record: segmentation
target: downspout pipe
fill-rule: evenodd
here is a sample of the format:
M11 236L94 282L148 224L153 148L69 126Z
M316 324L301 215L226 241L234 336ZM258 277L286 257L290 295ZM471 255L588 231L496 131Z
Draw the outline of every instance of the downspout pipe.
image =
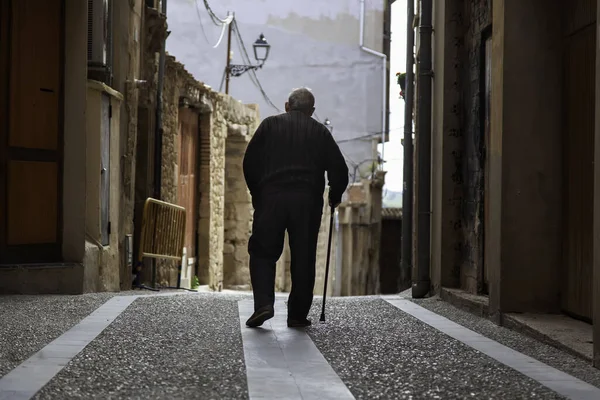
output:
M417 191L417 241L416 245L417 261L417 267L416 276L413 276L412 291L412 298L423 298L430 292L430 272L431 254L430 250L431 236L431 142L432 126L431 122L432 112L432 41L433 5L432 0L421 0L421 14L419 30L420 42L417 76L418 93L417 106L417 166L418 170Z
M382 130L381 134L382 146L382 160L384 160L384 150L387 131L387 55L369 48L365 47L364 43L365 25L365 12L366 14L365 0L360 0L360 48L363 51L382 59L382 80L383 84L382 95Z
M405 102L404 141L403 150L403 184L402 217L401 256L401 265L400 276L402 287L406 283L411 281L412 268L413 222L413 184L414 179L413 172L413 114L414 92L414 45L415 37L413 25L414 15L414 0L407 0L407 23L405 92L404 96Z
M166 40L168 35L168 31L160 49L159 59L156 98L155 123L154 158L154 198L160 200L161 196L162 149L163 130L163 90L166 56ZM161 0L161 12L166 18L167 12L167 0Z

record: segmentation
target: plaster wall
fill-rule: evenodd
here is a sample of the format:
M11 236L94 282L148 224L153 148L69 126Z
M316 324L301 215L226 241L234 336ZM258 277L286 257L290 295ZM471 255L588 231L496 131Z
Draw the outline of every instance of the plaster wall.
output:
M64 151L63 174L63 261L68 262L82 263L85 255L86 173L86 154L82 150L86 148L86 135L81 133L85 130L85 121L87 66L87 3L76 0L65 0L65 62L64 71L65 79L64 96L65 100L64 111Z
M243 0L223 0L212 4L213 12L224 18L228 10L234 12L250 58L255 63L252 44L262 31L272 47L269 58L262 69L256 73L266 93L277 108L282 109L289 93L294 87L309 86L315 93L318 120L329 118L334 126L335 140L346 140L382 132L382 62L380 58L361 51L359 47L359 0L306 0L301 3L291 0L264 0L256 3ZM199 77L216 91L220 90L226 59L227 31L222 42L216 49L212 47L219 40L220 28L212 24L201 2L189 0L169 0L168 17L171 34L167 41L167 50L184 63L193 75ZM383 51L383 26L384 0L368 0L366 4L365 45L377 51ZM230 94L245 103L258 103L263 118L281 112L267 103L247 74L230 80ZM356 163L373 158L371 141L352 140L339 144L349 160ZM233 64L244 64L235 35L232 39Z
M120 109L123 98L121 94L98 82L88 80L88 89L86 107L86 183L86 255L84 264L86 281L84 291L118 291L120 287L120 277L119 226L113 221L118 221L120 216L123 211L121 207L119 181L120 169L114 167L120 160L119 146L120 130ZM101 244L100 205L101 197L101 157L102 139L101 135L102 101L103 95L108 97L113 110L110 125L109 159L110 167L105 173L110 174L109 201L109 220L111 227L109 238L109 243L106 247Z

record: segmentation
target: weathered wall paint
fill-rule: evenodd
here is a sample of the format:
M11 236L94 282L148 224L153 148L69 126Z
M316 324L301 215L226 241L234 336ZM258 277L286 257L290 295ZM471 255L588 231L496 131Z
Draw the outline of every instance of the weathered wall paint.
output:
M345 140L380 132L382 128L382 60L359 49L360 0L305 0L301 2L290 0L222 0L211 3L214 13L224 18L228 10L234 12L250 58L254 61L252 44L262 32L272 46L269 58L264 67L256 73L265 91L276 106L282 110L289 93L295 87L306 86L314 90L317 101L317 115L320 120L329 118L334 126L335 140ZM167 41L167 50L185 65L188 70L215 90L219 90L226 62L227 32L218 48L211 48L218 40L221 30L211 22L201 1L189 0L170 0L168 7L168 22L171 33ZM367 0L366 4L365 45L377 51L383 51L383 24L384 0ZM230 94L245 103L258 103L263 118L280 112L269 105L247 75L230 79ZM341 147L347 158L357 163L373 157L372 142L359 140L340 143ZM233 64L242 64L241 52L234 35L232 40Z

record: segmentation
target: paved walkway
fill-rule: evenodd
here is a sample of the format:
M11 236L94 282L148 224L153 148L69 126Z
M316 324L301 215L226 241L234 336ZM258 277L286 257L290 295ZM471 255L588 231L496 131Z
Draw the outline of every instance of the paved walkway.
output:
M571 356L549 349L540 349L540 360L483 335L428 309L435 308L426 302L420 304L398 297L334 298L328 301L327 324L317 324L308 329L290 329L286 327L285 297L277 296L276 316L259 329L248 329L243 325L252 311L252 299L246 295L194 294L140 296L138 291L135 295L40 296L36 297L0 297L1 339L0 346L0 399L361 399L600 399L600 372ZM317 299L311 313L313 321L318 321L321 302ZM475 325L482 327L486 322L478 320Z

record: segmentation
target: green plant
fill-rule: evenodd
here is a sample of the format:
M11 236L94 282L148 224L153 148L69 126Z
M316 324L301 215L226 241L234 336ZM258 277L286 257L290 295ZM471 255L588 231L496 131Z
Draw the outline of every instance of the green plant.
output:
M406 83L406 73L396 73L397 79L397 84L401 87L400 96L402 98L404 98L404 94Z
M200 288L199 287L200 285L199 280L197 276L194 276L192 280L191 288L194 289Z

